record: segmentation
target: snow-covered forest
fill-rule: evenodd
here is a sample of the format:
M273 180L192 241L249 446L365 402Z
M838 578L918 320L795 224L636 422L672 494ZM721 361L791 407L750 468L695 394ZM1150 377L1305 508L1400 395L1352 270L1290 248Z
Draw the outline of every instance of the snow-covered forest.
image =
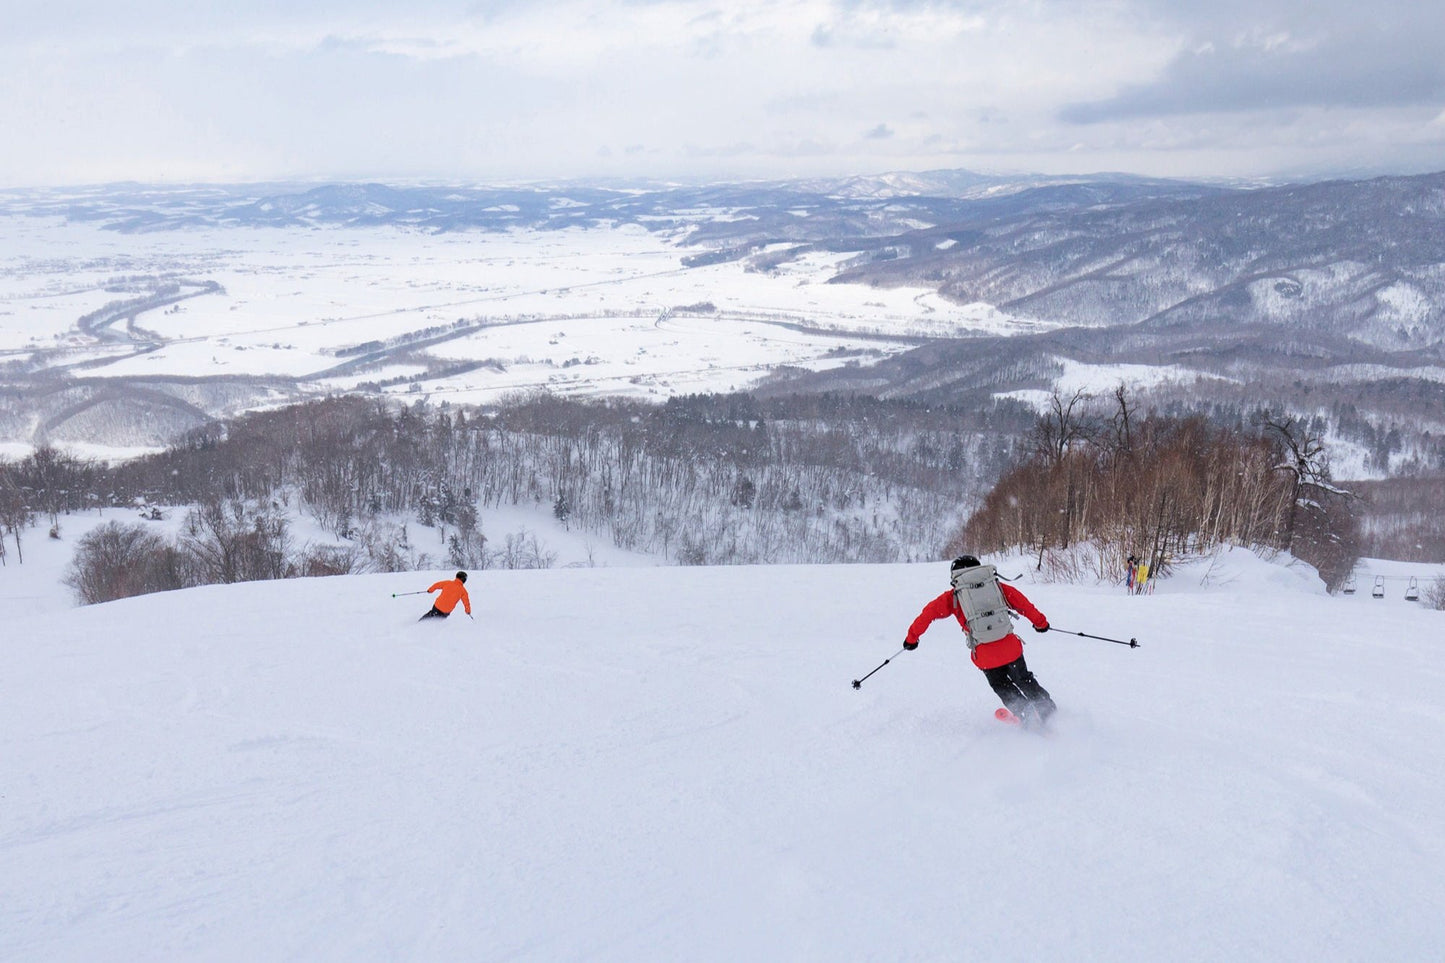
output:
M312 518L334 538L334 550L299 565L307 571L412 568L434 561L468 568L507 563L501 533L487 531L486 517L502 506L528 505L619 548L687 564L767 562L894 561L933 557L1011 459L1035 416L1018 403L1004 402L987 411L827 397L761 401L743 395L679 397L659 406L624 401L578 402L537 394L486 410L379 403L350 397L262 412L198 431L165 452L106 468L48 450L0 470L12 536L17 539L27 512L46 525L62 514L107 505L204 506L187 529L268 539L281 551L283 508ZM422 558L405 526L438 528L445 547Z
M1430 507L1434 486L1390 484L1359 492L1333 484L1326 446L1309 424L1259 411L1250 423L1168 415L1141 408L1122 385L1109 399L1055 395L1043 416L1012 400L981 410L852 397L687 396L657 406L622 400L586 402L537 394L487 408L389 404L350 396L260 412L193 432L167 451L108 467L43 448L19 462L0 462L0 529L10 537L0 563L23 563L26 539L46 529L60 538L67 514L106 508L132 508L142 517L90 532L79 543L69 581L83 602L218 582L429 568L546 568L558 562L545 537L512 523L518 509L608 549L679 564L922 561L964 551L1032 553L1036 569L1057 578L1119 581L1127 555L1141 555L1157 571L1228 545L1288 552L1315 565L1334 590L1350 575L1359 556L1432 559L1445 538ZM1406 525L1414 553L1381 552L1397 546Z

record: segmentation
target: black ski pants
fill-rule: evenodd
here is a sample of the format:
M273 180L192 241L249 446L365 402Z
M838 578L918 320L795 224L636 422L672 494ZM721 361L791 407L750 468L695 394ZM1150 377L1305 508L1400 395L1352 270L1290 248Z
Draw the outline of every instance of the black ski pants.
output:
M424 620L430 618L440 618L444 619L448 617L450 613L441 611L434 606L430 610L421 617L418 621Z
M983 670L989 684L1002 701L1006 708L1015 715L1024 718L1033 713L1042 721L1046 720L1055 712L1056 707L1048 692L1039 684L1022 657L1002 666Z

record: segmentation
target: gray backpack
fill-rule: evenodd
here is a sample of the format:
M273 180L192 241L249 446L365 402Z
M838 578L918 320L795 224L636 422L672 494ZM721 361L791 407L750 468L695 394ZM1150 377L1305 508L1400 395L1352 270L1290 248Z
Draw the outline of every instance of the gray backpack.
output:
M967 623L966 633L970 650L979 645L1000 640L1013 631L1012 620L996 576L996 568L991 565L980 565L955 571L951 579L956 601Z

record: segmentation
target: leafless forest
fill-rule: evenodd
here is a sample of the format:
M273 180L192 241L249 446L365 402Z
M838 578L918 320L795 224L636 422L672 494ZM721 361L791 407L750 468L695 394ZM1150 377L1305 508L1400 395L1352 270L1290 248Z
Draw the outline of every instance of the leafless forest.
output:
M82 545L71 578L87 600L214 582L452 565L469 568L550 566L556 557L534 537L488 532L488 512L513 504L545 511L570 529L681 564L902 561L938 558L955 551L1026 550L1051 566L1082 542L1096 547L1094 569L1061 575L1118 579L1129 553L1166 568L1170 560L1227 543L1288 550L1318 566L1332 586L1345 577L1358 554L1431 559L1445 554L1445 524L1428 508L1439 501L1439 479L1424 477L1340 488L1331 480L1319 425L1261 411L1184 415L1145 409L1121 386L1112 397L1056 396L1044 416L1008 400L981 409L849 396L691 396L656 406L619 400L585 402L533 394L490 409L393 405L351 396L264 411L194 431L166 451L110 468L42 448L20 462L0 463L0 564L23 563L26 541L62 524L65 515L110 506L185 513L181 536L168 540L138 524L105 526ZM330 534L327 545L298 544L292 520L304 512Z
M1084 395L1053 396L1051 408L1034 426L1027 458L1003 476L951 544L952 549L988 551L1027 548L1037 553L1039 566L1079 564L1072 556L1052 557L1049 553L1087 542L1093 573L1062 572L1123 581L1125 560L1133 555L1164 572L1171 561L1230 544L1287 551L1316 566L1332 590L1343 582L1361 553L1360 517L1365 510L1356 494L1331 481L1325 445L1306 423L1259 412L1251 425L1213 423L1199 415L1179 417L1140 412L1122 386L1114 393L1111 407L1091 406Z
M681 397L660 406L618 401L576 402L539 394L488 410L392 406L350 396L263 412L197 430L163 453L108 469L46 450L0 470L10 548L20 560L28 524L57 524L63 514L105 506L196 506L186 524L192 549L204 542L229 561L201 565L194 550L186 564L163 567L162 579L234 581L265 571L392 570L414 567L424 560L414 544L417 524L442 530L446 553L425 561L468 566L548 564L546 547L487 538L487 512L503 505L536 506L566 525L620 546L686 564L909 560L936 557L944 541L1009 463L1035 416L1021 405L1005 401L987 410L963 410L871 399L820 397L761 402L746 395ZM283 508L306 512L335 536L335 548L297 558L286 537ZM244 536L233 552L216 548Z

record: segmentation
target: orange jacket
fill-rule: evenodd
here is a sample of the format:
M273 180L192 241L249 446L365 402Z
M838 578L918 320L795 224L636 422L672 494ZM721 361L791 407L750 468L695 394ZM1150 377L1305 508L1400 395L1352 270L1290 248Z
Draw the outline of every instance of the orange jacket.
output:
M949 590L928 603L910 626L906 638L907 642L917 642L933 621L954 616L962 627L967 628L966 619L957 605L953 591ZM1022 640L1015 634L1011 633L998 641L977 645L972 652L972 661L981 669L992 669L1007 664L1022 656ZM1019 591L1008 584L1000 584L1007 607L1027 618L1035 627L1048 625L1048 619Z
M467 614L471 614L469 595L463 583L456 579L451 579L437 582L428 588L427 593L441 591L434 603L435 608L444 613L450 614L460 600L463 605Z

